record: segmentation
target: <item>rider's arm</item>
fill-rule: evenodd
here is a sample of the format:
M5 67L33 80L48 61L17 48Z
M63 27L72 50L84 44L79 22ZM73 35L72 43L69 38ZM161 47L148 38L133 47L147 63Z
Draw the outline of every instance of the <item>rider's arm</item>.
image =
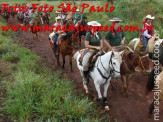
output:
M144 32L144 36L148 37L146 38L151 38L151 35L148 34L148 30L147 28Z
M89 45L89 41L85 40L85 47L88 48L94 48L98 50L100 50L100 46L95 46Z
M85 37L85 47L88 48L94 48L98 50L102 49L101 48L100 46L93 46L89 44L89 42L91 39L91 34L89 33L87 33Z

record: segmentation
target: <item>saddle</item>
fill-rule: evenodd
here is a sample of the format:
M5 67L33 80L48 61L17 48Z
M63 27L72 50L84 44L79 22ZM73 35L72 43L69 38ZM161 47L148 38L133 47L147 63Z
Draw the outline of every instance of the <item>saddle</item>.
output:
M89 66L88 67L89 71L92 71L96 61L98 57L105 54L106 53L99 54L98 52L100 51L97 50L96 49L90 58L88 62ZM80 50L79 49L79 53L81 54L81 56L79 59L79 63L80 61L79 65L83 66L82 65L83 58L85 55L89 50L88 48Z

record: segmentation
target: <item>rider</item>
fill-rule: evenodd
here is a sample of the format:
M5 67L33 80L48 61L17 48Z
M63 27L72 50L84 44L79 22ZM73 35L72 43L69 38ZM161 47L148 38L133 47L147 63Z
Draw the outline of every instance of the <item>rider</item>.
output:
M26 24L28 19L29 19L29 11L27 10L24 14L24 26Z
M87 52L86 50L85 54L83 54L79 60L80 60L80 63L82 59L83 60L82 62L83 70L84 80L84 84L86 84L86 86L89 82L89 76L88 78L89 68L88 70L89 66L89 61L91 57L96 51L100 51L103 45L101 33L98 31L93 32L93 30L92 30L88 32L87 31L85 38L85 47L87 48ZM94 26L101 26L101 24L95 21L92 21L88 23L88 25L93 27Z
M63 23L65 22L67 15L66 9L66 5L64 5L63 9L61 11L61 16Z
M153 34L153 27L151 23L153 22L151 21L155 19L155 17L150 16L152 15L147 15L145 18L144 24L145 23L143 27L142 32L140 38L141 42L142 41L144 49L143 47L143 51L146 51L146 49L148 42L149 39L152 38Z
M61 12L57 11L56 10L56 14L55 21L57 17L60 16L62 19L61 14Z
M36 9L33 13L30 13L30 17L31 21L29 22L32 27L34 21L36 18L37 17L40 15L38 13Z
M57 51L57 44L56 44L58 36L60 35L58 34L60 34L64 31L58 31L60 30L56 31L56 27L59 26L61 26L62 29L63 24L62 26L62 21L60 16L59 15L56 19L56 23L54 24L54 28L53 29L55 34L52 38L54 45L54 51L57 53L56 49Z
M113 46L113 47L116 46L122 45L126 43L124 43L125 41L125 35L124 31L119 31L118 26L119 28L119 22L123 20L120 20L120 19L116 17L112 19L109 21L114 23L112 24L116 24L114 26L113 33L112 31L108 31L105 37L105 41L106 39L108 43L106 43L108 47L112 48L110 47Z
M76 23L82 19L82 15L80 14L79 9L76 9L76 12L74 16L75 20L75 21L74 25L76 25Z

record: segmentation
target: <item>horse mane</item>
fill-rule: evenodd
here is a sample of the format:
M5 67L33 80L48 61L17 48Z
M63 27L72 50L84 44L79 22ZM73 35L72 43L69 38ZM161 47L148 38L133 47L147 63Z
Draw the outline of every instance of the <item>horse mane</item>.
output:
M148 80L146 87L147 92L152 91L154 87L154 79L155 81L154 77L155 73L154 72L154 68L149 75ZM162 70L160 67L159 71L161 72Z

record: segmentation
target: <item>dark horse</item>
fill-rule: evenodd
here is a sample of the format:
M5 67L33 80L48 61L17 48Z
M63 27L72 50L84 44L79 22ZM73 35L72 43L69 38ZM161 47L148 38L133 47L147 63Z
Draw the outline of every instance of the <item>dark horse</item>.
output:
M24 16L23 12L21 12L17 14L17 17L18 21L23 23L24 17Z
M155 72L154 74L155 70L153 69L148 78L148 82L146 87L147 91L147 93L151 92L154 88L154 87L158 88L156 89L161 91L161 92L159 96L159 100L158 98L159 101L163 100L163 93L162 95L163 87L163 72L161 68L160 67L159 72L160 73L156 78L155 80L154 76L155 78ZM154 103L154 99L149 108L149 114L152 115L152 113L155 107Z
M3 14L4 20L5 18L7 22L10 16L10 13L6 10L4 10Z
M43 24L48 24L49 26L50 14L51 13L46 12L48 13L44 13L44 16L42 13L41 15L43 22Z
M159 101L163 100L163 92L162 94L163 88L163 67L161 70L161 67L158 71L158 69L153 69L148 78L148 81L146 86L147 92L147 93L151 92L154 88L155 87L160 90L161 90L160 96L159 97ZM159 61L162 66L163 66L163 43L161 44L160 45L159 50L160 54ZM154 99L149 108L149 113L151 116L153 111L155 107L156 106L158 106L154 104ZM157 58L153 59L156 60L156 59Z

